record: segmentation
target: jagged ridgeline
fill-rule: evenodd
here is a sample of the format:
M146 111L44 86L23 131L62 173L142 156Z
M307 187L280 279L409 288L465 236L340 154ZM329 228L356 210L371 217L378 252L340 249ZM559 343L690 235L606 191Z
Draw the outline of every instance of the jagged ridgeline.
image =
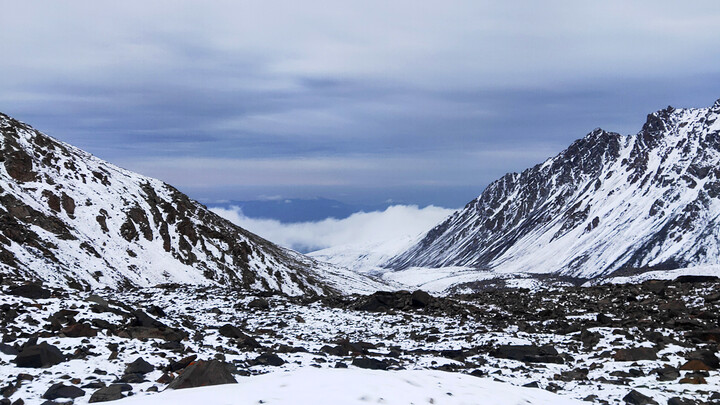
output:
M45 135L25 124L0 113L0 268L4 274L45 281L78 288L145 286L163 283L216 284L260 290L273 290L293 294L372 290L378 285L361 276L329 266L273 244L217 216L202 205L161 181L136 174L107 163L83 151Z
M419 243L386 263L389 268L465 266L502 272L558 273L569 276L591 278L619 271L662 270L708 264L720 264L720 114L720 99L711 108L675 109L671 107L649 115L641 131L637 135L625 136L597 129L574 143L558 155L521 173L510 173L489 185L480 196L433 229Z

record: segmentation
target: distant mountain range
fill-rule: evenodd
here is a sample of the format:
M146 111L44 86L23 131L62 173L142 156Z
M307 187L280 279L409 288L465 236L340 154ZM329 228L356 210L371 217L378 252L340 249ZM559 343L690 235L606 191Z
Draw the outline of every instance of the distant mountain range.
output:
M38 279L51 283L82 289L101 287L121 288L166 283L212 284L266 291L281 291L288 294L320 294L345 291L371 291L383 285L349 271L320 262L269 242L227 221L163 182L121 169L72 146L40 133L28 125L0 113L0 269L2 274L28 279Z
M677 109L670 107L649 115L639 134L628 136L597 129L573 143L558 155L520 173L510 173L490 184L480 196L423 236L419 241L385 263L384 267L395 270L415 267L434 268L459 266L501 274L521 272L551 274L588 279L601 276L704 265L720 265L720 103L719 99L711 108Z

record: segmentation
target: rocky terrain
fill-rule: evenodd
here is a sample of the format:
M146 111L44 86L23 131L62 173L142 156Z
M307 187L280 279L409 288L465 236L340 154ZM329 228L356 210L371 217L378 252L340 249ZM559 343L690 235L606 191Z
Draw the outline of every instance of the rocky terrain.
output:
M720 403L717 348L720 340L720 281L716 277L685 277L668 281L649 280L637 285L602 285L591 287L557 287L534 291L506 288L453 297L435 297L423 292L378 292L371 295L295 297L277 292L256 293L242 289L169 284L151 288L130 288L121 292L106 290L90 292L49 288L5 277L0 296L0 320L3 331L0 347L0 403L29 404L82 403L112 400L131 395L144 395L170 388L181 388L238 381L252 375L307 367L391 370L428 369L467 374L480 378L555 392L561 395L596 403L665 404Z
M338 267L322 263L271 243L221 218L168 184L120 168L39 132L28 125L0 113L0 269L2 273L49 282L59 286L81 289L109 287L119 289L173 282L201 285L221 285L268 291L281 291L292 295L366 291L373 291L383 284Z
M497 274L540 273L590 279L616 272L664 270L695 266L720 264L720 122L720 99L710 108L688 109L667 108L649 115L640 132L629 137L597 128L556 156L521 173L509 173L488 186L480 196L430 231L417 243L388 261L383 267L394 270L418 267L439 268L454 266L493 272Z

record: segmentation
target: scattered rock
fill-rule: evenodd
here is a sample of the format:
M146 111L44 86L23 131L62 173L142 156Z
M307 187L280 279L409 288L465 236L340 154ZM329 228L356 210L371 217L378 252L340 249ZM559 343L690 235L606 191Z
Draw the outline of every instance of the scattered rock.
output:
M51 297L51 291L42 287L42 286L35 284L25 284L23 285L13 286L9 288L8 293L9 295L18 296L31 299L46 299Z
M623 399L627 404L636 405L658 405L658 403L650 397L643 394L637 391L633 390L626 395Z
M253 365L281 366L286 362L274 353L268 353L270 352L261 354L252 361Z
M689 361L680 367L680 370L704 371L707 371L713 369L710 367L701 360L694 359Z
M637 347L638 348L618 349L612 358L617 361L630 361L653 360L657 360L657 350L651 348L641 347Z
M22 351L15 357L14 361L18 367L39 368L48 367L65 362L65 357L58 348L45 342L39 344L26 347L23 347Z
M59 331L68 337L90 337L97 336L97 330L93 329L89 324L85 323L75 323L77 324L70 325L64 328Z
M549 345L544 346L528 345L502 345L490 354L495 357L515 360L532 363L556 363L560 364L564 363L564 359L560 356L555 348Z
M69 398L73 399L79 397L85 396L85 391L80 388L71 385L69 386L65 385L62 383L56 383L49 388L41 398L52 400L59 398Z
M112 401L124 398L123 392L125 387L121 384L113 384L107 387L101 388L92 394L89 400L90 403Z
M208 361L198 361L193 363L189 366L177 377L169 384L167 388L172 389L179 389L215 385L233 383L237 382L232 373L232 365L216 360L210 360Z
M251 308L255 309L266 310L270 308L269 302L265 299L259 297L252 300L252 301L248 303L248 307Z
M151 364L145 361L141 356L134 361L132 363L128 364L125 370L125 374L145 374L154 371L155 367Z
M433 297L425 291L417 290L412 293L411 298L411 306L417 308L423 308L429 305Z
M375 358L362 357L358 357L353 360L352 365L361 368L365 369L382 370L388 370L389 365L386 361L374 359Z

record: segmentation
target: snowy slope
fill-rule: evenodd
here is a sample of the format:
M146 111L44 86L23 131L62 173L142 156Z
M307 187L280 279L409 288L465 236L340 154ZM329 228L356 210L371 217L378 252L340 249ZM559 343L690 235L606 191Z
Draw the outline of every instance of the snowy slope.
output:
M390 268L465 266L500 273L551 273L586 278L606 275L620 269L661 269L720 264L720 113L720 99L712 107L697 109L665 109L649 115L641 131L637 135L623 136L598 129L572 144L568 149L541 164L522 172L508 174L488 186L478 198L430 231L414 246L388 261L384 266Z
M422 234L414 236L407 236L395 239L353 244L348 244L326 248L308 253L308 255L318 260L334 264L341 267L347 268L360 273L373 274L387 271L380 266L393 257L403 252L418 242Z
M367 278L279 247L221 218L167 184L121 169L74 147L51 138L5 115L0 114L0 266L2 272L78 288L145 286L162 283L217 284L263 290L276 290L290 294L363 291L373 291L383 286Z
M583 402L538 389L518 387L505 383L494 382L489 378L480 378L461 374L427 370L384 371L356 369L322 369L305 368L289 372L278 372L240 379L239 383L180 390L169 390L159 394L126 398L118 401L118 405L140 405L153 404L194 405L200 403L211 405L228 404L318 404L366 404L370 403L389 404L463 404L472 405L480 403L503 405L528 404L569 405Z

